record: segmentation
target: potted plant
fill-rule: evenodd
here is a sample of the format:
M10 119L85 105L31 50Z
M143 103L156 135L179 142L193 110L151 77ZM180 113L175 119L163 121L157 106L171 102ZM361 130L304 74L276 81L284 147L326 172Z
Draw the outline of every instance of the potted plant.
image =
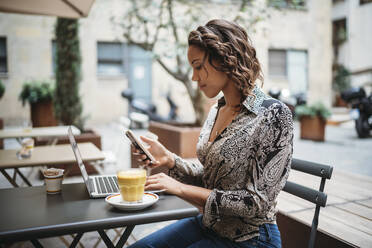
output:
M341 98L341 94L342 92L351 88L351 83L350 76L351 74L349 70L342 65L338 64L334 66L334 75L332 85L332 87L335 92L335 101L334 105L337 107L347 107L347 103Z
M54 88L52 83L47 81L40 81L34 80L32 81L26 81L23 85L22 89L19 95L19 98L22 102L23 106L28 102L31 108L31 118L33 127L54 126L58 124L54 116L53 104L53 100Z
M308 139L316 141L324 141L325 133L326 120L331 114L330 110L321 102L318 102L311 105L300 105L295 108L295 112L297 117L300 121L300 130L301 136L300 134L301 139Z

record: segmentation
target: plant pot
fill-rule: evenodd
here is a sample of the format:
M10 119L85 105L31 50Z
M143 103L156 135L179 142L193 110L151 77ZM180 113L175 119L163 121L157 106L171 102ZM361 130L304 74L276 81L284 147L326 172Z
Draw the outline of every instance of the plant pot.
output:
M89 129L78 135L74 135L75 139L77 143L91 142L92 143L98 148L101 150L102 147L101 142L101 136L96 132L93 130ZM52 166L58 168L67 169L68 167L69 172L67 176L76 176L81 175L81 172L76 162L75 164L54 166ZM94 166L89 163L85 163L85 166L88 174L97 174L98 172L94 167ZM47 138L37 138L35 141L35 146L45 145L48 143L49 139ZM59 136L58 139L57 144L70 144L69 139L67 136Z
M302 116L300 119L300 135L301 139L307 139L317 141L324 141L325 133L326 120L318 116L313 117L309 116Z
M190 124L168 124L157 122L150 122L149 127L149 131L157 135L159 142L163 144L168 150L174 153L183 158L196 158L196 147L200 133L202 127L196 127ZM137 168L140 163L136 161L134 156L131 154L131 164L132 168ZM154 168L151 174L155 174L161 172L167 172L166 168Z
M189 124L168 124L156 122L150 122L149 131L157 135L159 142L163 144L168 150L178 155L183 158L196 158L196 147L200 133L202 127L196 127Z
M33 127L56 126L58 123L54 116L53 104L52 101L45 101L43 102L39 102L31 104L31 118Z

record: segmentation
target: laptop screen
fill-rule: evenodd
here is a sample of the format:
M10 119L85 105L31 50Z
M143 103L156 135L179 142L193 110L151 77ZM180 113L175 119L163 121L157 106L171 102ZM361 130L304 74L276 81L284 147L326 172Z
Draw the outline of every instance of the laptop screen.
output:
M88 174L83 163L81 155L74 137L72 132L71 125L68 129L68 134L71 146L78 164L79 167L83 177L84 182L87 183L88 179Z

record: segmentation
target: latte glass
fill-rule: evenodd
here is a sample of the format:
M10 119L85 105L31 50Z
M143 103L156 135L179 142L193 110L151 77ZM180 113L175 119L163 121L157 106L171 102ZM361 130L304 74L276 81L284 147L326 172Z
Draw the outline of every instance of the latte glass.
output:
M142 202L142 200L144 193L144 188L146 180L146 170L137 168L133 169L122 170L117 172L118 184L123 201L128 202Z

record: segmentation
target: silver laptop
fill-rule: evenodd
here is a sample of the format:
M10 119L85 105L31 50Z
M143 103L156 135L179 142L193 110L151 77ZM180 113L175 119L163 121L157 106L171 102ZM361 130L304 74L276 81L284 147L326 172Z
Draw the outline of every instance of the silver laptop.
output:
M87 172L84 164L78 147L72 132L71 125L68 129L68 134L71 146L73 151L82 175L88 191L91 198L100 198L105 197L111 194L119 193L119 190L117 182L117 177L113 175L111 176L107 175L97 176L89 176Z

